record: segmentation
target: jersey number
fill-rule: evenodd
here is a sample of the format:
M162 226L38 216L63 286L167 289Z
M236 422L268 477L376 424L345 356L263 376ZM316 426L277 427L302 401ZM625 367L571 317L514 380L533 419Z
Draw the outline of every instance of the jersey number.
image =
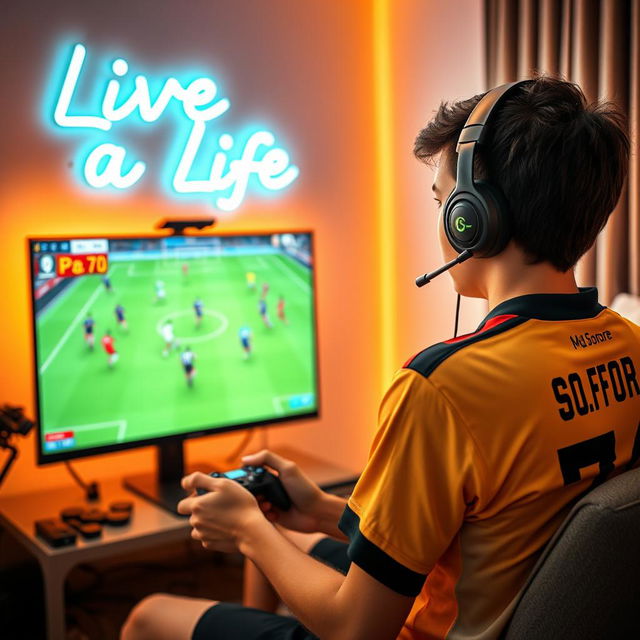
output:
M615 468L616 452L615 431L610 431L601 435L558 450L558 457L565 486L581 481L581 469L594 464L599 464L599 472L594 479L590 489L594 488L606 480ZM635 436L631 458L625 469L631 469L640 458L640 421Z

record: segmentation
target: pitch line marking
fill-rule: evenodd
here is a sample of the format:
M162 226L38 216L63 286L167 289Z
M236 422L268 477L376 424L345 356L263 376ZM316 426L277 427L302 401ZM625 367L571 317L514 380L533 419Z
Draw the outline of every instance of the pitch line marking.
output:
M95 300L102 290L103 285L101 282L75 317L49 355L38 371L42 376L53 361L72 333L80 321L80 319L86 315L87 311L95 301Z
M278 415L283 415L285 412L282 406L282 401L281 403L280 397L277 396L272 398L273 405L275 410Z
M152 273L129 273L130 277L140 278L161 277L177 277L182 275L181 269L171 269L164 267L161 269L157 269ZM206 268L194 269L191 267L188 275L207 275L216 273L220 273L216 268Z
M94 423L73 426L62 427L57 431L66 430L75 432L90 431L102 428L106 426L118 426L117 441L119 442L123 441L127 426L127 421L122 419L116 420Z
M203 313L216 318L220 321L220 326L213 331L206 334L192 337L185 337L175 335L174 340L184 343L195 344L207 341L218 337L224 333L227 329L229 324L228 318L220 312L213 310L204 310ZM186 315L191 315L193 311L182 310L167 314L160 319L156 325L156 332L162 337L162 328L167 320Z
M287 264L285 259L284 263L277 259L272 263L277 265L280 270L284 272L285 270L285 265L288 272L288 278L290 274L301 287L308 292L310 292L311 288L308 282L306 282Z
M95 300L101 291L104 285L101 282L96 289L76 316L63 335L40 368L39 369L39 374L42 375L53 361L60 350L64 345L82 317L86 314L88 309L95 301ZM114 272L118 269L119 265L117 265L110 269L109 275L112 277Z

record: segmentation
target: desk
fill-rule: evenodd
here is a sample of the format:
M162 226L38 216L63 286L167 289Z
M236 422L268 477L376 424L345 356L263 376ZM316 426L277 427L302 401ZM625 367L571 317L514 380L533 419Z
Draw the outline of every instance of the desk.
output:
M69 571L77 564L128 553L158 545L186 539L191 534L187 519L174 515L129 491L122 486L119 479L101 482L101 501L87 505L106 509L111 502L122 500L131 500L135 506L130 524L123 527L104 527L102 537L95 540L83 540L79 535L76 545L58 548L52 547L34 534L34 522L39 519L58 516L64 507L86 505L82 490L75 485L59 489L30 494L0 498L0 524L35 556L41 567L44 584L47 640L65 640L65 617L64 584ZM356 474L283 449L278 452L298 461L300 465L322 487L355 480Z
M136 551L151 546L185 539L189 534L188 520L170 513L136 496L122 487L119 479L101 483L102 501L90 505L105 508L115 500L129 500L135 504L131 523L123 527L104 527L102 537L95 540L83 540L79 535L77 544L59 548L52 547L34 534L34 520L58 515L63 507L85 505L83 493L79 488L71 487L0 499L0 523L38 559L43 575L46 612L47 636L48 640L65 640L65 628L64 584L69 571L77 564Z

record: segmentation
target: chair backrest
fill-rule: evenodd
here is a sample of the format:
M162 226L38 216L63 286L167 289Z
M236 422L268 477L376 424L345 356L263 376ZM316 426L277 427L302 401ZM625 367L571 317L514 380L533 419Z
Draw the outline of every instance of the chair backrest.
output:
M610 306L611 309L617 312L621 315L627 318L636 324L640 324L640 297L625 293L620 293L615 297Z
M507 628L501 637L506 640L610 640L640 638L640 469L634 469L609 480L582 498L573 508L563 524L544 550L525 586Z

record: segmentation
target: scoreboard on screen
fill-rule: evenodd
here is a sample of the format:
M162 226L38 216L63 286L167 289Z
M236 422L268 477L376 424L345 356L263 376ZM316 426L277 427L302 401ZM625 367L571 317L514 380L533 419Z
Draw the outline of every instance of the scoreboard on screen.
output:
M64 242L43 242L35 243L34 248L36 267L36 272L39 278L64 278L98 274L103 276L108 270L108 241L100 239L83 240Z
M105 274L108 269L108 261L107 254L87 254L83 255L63 254L58 254L56 257L56 275L59 277L69 277L96 274Z

